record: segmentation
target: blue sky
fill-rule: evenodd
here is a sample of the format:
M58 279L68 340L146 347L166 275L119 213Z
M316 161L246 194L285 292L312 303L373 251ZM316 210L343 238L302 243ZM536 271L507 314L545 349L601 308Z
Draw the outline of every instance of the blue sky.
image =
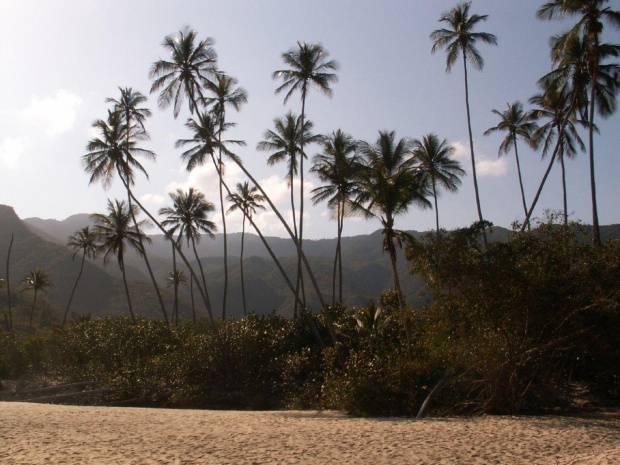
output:
M282 68L281 55L299 41L320 42L340 64L339 81L333 87L333 99L315 92L308 96L307 113L319 134L341 129L360 140L375 141L379 130L395 130L398 137L420 138L431 132L457 146L457 155L468 173L458 194L442 194L439 203L441 225L450 228L468 225L477 218L470 170L462 70L460 64L446 75L444 51L432 55L429 34L441 26L437 19L457 3L453 1L253 1L82 1L68 2L56 0L18 2L1 0L0 35L2 42L2 104L0 108L0 202L14 207L19 216L63 219L75 213L103 212L108 198L125 198L119 182L106 192L98 185L89 186L79 161L92 134L91 122L106 116L105 98L118 96L118 86L130 86L148 95L148 69L155 60L165 57L161 39L188 24L201 36L215 38L219 68L236 77L249 94L249 103L237 114L229 113L237 125L229 137L246 140L248 147L237 150L247 167L268 189L285 212L288 206L285 166L266 167L267 154L254 150L273 120L291 110L300 112L300 100L294 96L284 107L282 95L273 95L278 83L271 79L272 71ZM574 21L538 22L534 15L542 1L528 0L517 2L473 0L471 12L490 15L479 30L497 35L498 47L479 45L486 64L483 72L470 71L470 96L483 214L495 224L505 226L522 217L515 161L512 155L497 159L500 136L484 137L484 131L498 122L491 109L504 109L507 102L526 101L537 91L536 80L550 70L548 37L570 27ZM146 124L152 139L143 145L157 153L157 162L144 162L151 179L138 178L135 192L152 211L168 203L168 192L178 187L196 186L217 203L216 173L207 167L186 174L173 141L188 136L183 124L188 115L187 109L174 121L171 110L158 110L154 94L148 101L154 115ZM603 224L620 223L620 182L620 117L618 113L607 121L597 121L602 134L595 141L600 220ZM568 162L569 208L575 219L591 222L587 155L583 154ZM547 163L522 144L520 148L527 199L531 201ZM305 238L335 237L335 226L324 206L307 209ZM559 165L553 171L535 214L562 207ZM424 230L434 227L434 212L413 209L396 223L397 228ZM367 233L379 228L379 222L352 218L345 223L345 235ZM257 220L268 234L285 235L270 213L263 213ZM229 184L244 180L240 172L231 166L227 174ZM604 40L620 43L619 31L607 30ZM241 217L230 216L230 230L241 230ZM306 192L320 183L308 175ZM620 8L620 1L611 1L610 6Z

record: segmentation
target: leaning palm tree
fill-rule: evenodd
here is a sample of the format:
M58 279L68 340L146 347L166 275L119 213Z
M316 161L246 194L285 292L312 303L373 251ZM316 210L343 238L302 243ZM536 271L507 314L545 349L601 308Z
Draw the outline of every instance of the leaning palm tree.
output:
M130 88L119 88L121 94L119 100L109 98L105 101L113 104L114 112L120 113L120 119L124 128L126 143L129 144L132 139L141 140L149 139L149 136L144 125L146 118L151 116L151 112L149 109L140 107L148 100L143 94ZM142 255L149 275L166 321L168 321L166 308L157 281L155 277L142 240L139 235L140 246L142 247ZM135 209L133 208L129 182L127 185L127 201L134 225L137 229L137 221L135 215Z
M86 226L69 237L67 241L66 246L70 248L74 251L73 258L74 259L77 253L82 252L82 256L80 269L71 293L63 318L62 327L65 326L68 314L74 295L83 272L86 257L93 259L95 257L97 248L97 235L91 230L89 226Z
M101 180L104 189L108 189L117 174L127 192L130 207L128 211L133 221L135 213L131 200L136 201L131 188L135 183L135 170L140 171L148 178L148 174L136 157L143 157L150 160L155 160L155 153L137 146L138 142L146 138L147 134L137 124L131 129L125 120L126 114L124 107L120 107L114 111L108 111L107 121L101 120L95 121L92 126L100 136L91 139L87 146L88 153L82 157L82 164L86 172L91 174L89 185ZM168 322L167 312L153 273L142 243L143 251L141 255L144 259L159 300L164 318ZM148 215L150 214L138 203L141 209ZM141 99L132 100L139 105ZM136 238L141 242L141 235ZM137 224L134 220L134 227L137 228Z
M406 213L413 204L422 208L428 208L432 206L427 198L430 194L427 185L413 167L409 157L412 153L412 147L409 141L405 139L395 140L395 132L379 132L379 137L375 143L359 142L359 153L363 159L362 163L365 167L359 174L359 193L355 203L368 219L375 218L379 219L383 227L382 233L384 237L383 250L388 252L391 262L395 287L401 310L405 307L404 298L396 266L396 254L395 241L402 245L405 233L394 228L395 217Z
M236 188L236 192L228 195L227 198L232 204L226 213L230 213L239 210L243 213L242 228L242 234L240 258L240 272L244 315L247 316L247 311L243 267L245 229L246 219L252 219L253 214L259 209L265 210L265 208L261 203L265 200L256 187L250 187L247 181L243 183L237 183Z
M213 47L214 41L209 37L197 43L196 32L187 26L175 35L169 35L164 38L162 45L170 55L171 62L161 59L152 64L149 76L153 81L150 91L152 93L161 90L158 99L158 106L163 109L173 104L173 113L175 120L179 113L185 97L189 98L189 106L190 114L198 112L200 103L204 102L204 97L202 89L202 82L215 73L216 53Z
M305 109L307 93L311 86L328 96L333 95L329 84L337 82L338 76L331 71L336 71L340 68L337 62L329 59L329 53L324 50L321 44L317 43L310 44L298 41L297 46L282 54L282 60L288 68L276 71L272 74L273 79L282 79L283 83L276 89L275 94L285 91L284 105L296 90L300 92L302 101L300 135L306 135ZM297 245L298 264L297 279L303 289L301 266L301 253L303 240L304 186L304 165L302 156L299 163L300 183L300 204L298 238ZM299 141L300 153L304 154L304 141L302 136Z
M499 131L507 132L499 147L498 154L499 158L504 154L508 154L510 150L514 147L519 182L523 207L526 216L527 214L527 205L524 192L520 162L518 152L517 138L520 137L532 147L535 146L532 137L534 133L538 128L537 124L531 120L531 114L524 112L522 103L519 100L511 104L507 103L507 110L501 112L493 108L492 112L499 116L500 120L498 125L488 129L484 134L489 135Z
M465 97L473 179L474 184L479 221L484 222L482 213L477 179L469 102L467 61L471 62L475 69L482 70L485 63L476 46L477 41L497 45L497 38L492 34L481 32L474 32L474 28L482 21L486 21L487 15L469 14L471 2L458 3L452 10L443 13L439 21L447 24L449 28L436 30L429 36L434 42L431 52L435 53L439 49L445 48L447 53L447 63L446 72L450 72L461 54L463 58L465 90ZM482 236L486 245L486 232Z
M138 221L138 227L132 226L132 217L127 204L123 201L115 200L113 204L112 200L108 200L108 214L94 214L90 216L95 222L94 230L99 242L97 251L103 253L104 266L111 255L115 255L120 269L122 273L123 281L130 314L133 322L135 322L135 316L132 305L127 281L125 265L125 256L128 249L132 249L142 256L142 250L140 239L140 235L143 242L151 243L151 239L141 230L147 225L147 220Z
M22 292L26 290L32 289L34 292L33 302L30 315L29 326L32 329L32 325L38 292L41 291L46 292L46 289L54 286L46 271L40 269L36 269L29 272L21 282L26 286Z
M175 193L169 193L173 206L160 209L159 214L167 218L161 224L169 229L171 236L178 230L180 237L184 237L188 246L191 244L201 275L203 289L207 295L207 311L213 324L215 323L206 283L204 271L196 246L200 241L203 232L213 239L215 238L214 233L217 229L217 225L208 219L208 214L215 210L214 205L206 200L204 194L193 188L189 188L187 194L178 188Z
M457 191L461 183L460 176L466 175L459 162L450 157L454 155L455 149L453 146L449 145L446 139L441 141L437 135L433 134L428 134L421 140L415 139L412 141L413 147L413 155L415 164L422 181L431 185L434 202L436 217L436 229L439 233L439 217L437 200L438 196L437 189L438 185L449 191L453 192Z
M244 88L237 87L238 81L234 77L228 76L222 73L218 73L213 79L206 79L204 82L205 89L211 92L211 96L206 97L206 104L212 104L211 112L216 116L219 127L218 135L220 146L218 149L218 155L216 167L219 178L219 187L220 203L222 219L224 252L224 271L223 314L226 314L228 282L227 237L226 219L224 209L223 182L222 176L223 170L221 140L222 135L226 121L226 108L231 107L237 111L239 111L242 104L247 103L247 93Z
M313 195L312 200L314 204L327 200L328 206L335 211L335 215L337 222L337 241L332 276L332 305L335 305L336 293L336 269L339 268L339 302L343 303L342 280L342 261L341 242L345 213L350 210L350 204L355 195L357 185L356 180L361 167L359 158L356 154L357 142L350 136L339 129L331 134L322 138L320 142L323 152L314 156L311 171L315 173L322 182L327 183L311 191Z
M620 28L620 12L605 6L610 0L553 0L542 4L537 13L537 17L542 20L562 19L568 17L578 17L578 21L568 34L582 37L584 43L587 65L587 69L590 79L589 113L588 117L589 131L589 155L594 239L595 243L600 244L601 240L598 216L594 162L594 119L595 107L601 117L608 118L616 109L615 95L620 85L617 78L610 82L607 89L600 89L599 73L604 59L610 56L620 57L620 46L602 47L600 40L606 22L613 27ZM620 67L616 67L616 77L620 72Z

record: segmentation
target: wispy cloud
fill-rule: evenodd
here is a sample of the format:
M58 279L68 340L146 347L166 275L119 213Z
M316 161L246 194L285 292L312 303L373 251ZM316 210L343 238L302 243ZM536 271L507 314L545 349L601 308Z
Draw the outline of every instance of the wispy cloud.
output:
M30 139L23 137L19 138L9 138L4 140L0 146L0 162L10 168L15 168L21 158L32 145Z
M22 117L27 123L43 127L47 136L54 136L65 132L71 129L75 123L77 108L83 103L82 98L77 95L62 89L58 89L54 95L40 99L36 96L31 96L30 105L22 111Z
M508 170L508 160L505 158L489 158L476 147L475 149L476 161L476 169L478 177L497 177L505 175ZM456 141L451 144L455 149L454 157L462 162L463 168L469 173L471 172L470 153L470 149L468 143L467 145L459 141Z

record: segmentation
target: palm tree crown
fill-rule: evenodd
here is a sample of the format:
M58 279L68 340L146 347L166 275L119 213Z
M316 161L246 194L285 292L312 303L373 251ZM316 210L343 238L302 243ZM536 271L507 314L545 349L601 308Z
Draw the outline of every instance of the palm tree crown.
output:
M265 207L261 203L265 201L265 197L259 193L257 186L250 187L248 180L243 183L236 183L236 192L228 194L227 198L232 204L227 211L228 213L240 210L246 218L251 218L255 212L259 209L265 210Z
M178 116L185 97L189 97L189 105L190 113L198 112L198 102L203 101L204 97L201 89L203 80L215 73L216 53L213 47L214 41L209 37L197 43L196 31L190 30L187 26L175 35L169 35L164 38L162 45L170 55L171 62L161 59L153 63L148 76L154 80L150 90L151 94L161 89L158 99L158 107L166 108L173 103L173 109L174 119Z
M147 101L147 97L138 91L134 91L131 87L124 88L118 87L121 94L119 99L107 98L106 103L112 103L115 111L121 113L121 118L127 132L127 138L133 133L140 132L146 135L145 120L152 115L151 111L147 108L139 107ZM132 120L135 121L136 127L131 125Z
M178 188L175 193L169 193L174 207L167 207L160 209L159 214L167 217L161 224L165 227L170 228L170 233L173 234L178 230L180 235L185 237L188 244L193 240L199 243L201 236L201 232L206 233L209 237L214 238L214 232L218 231L215 223L207 219L209 213L213 212L215 209L214 205L206 200L204 194L191 187L190 187L187 193Z

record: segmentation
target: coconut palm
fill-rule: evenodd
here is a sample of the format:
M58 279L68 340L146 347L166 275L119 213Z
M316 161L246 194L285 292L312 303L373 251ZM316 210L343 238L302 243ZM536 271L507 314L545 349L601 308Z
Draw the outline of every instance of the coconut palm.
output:
M547 121L532 134L535 145L542 144L542 158L548 154L555 141L557 141L549 166L552 166L554 160L558 160L561 165L561 171L563 194L564 224L568 225L568 215L565 158L575 158L578 148L584 152L585 146L577 131L576 124L582 122L577 117L575 101L569 90L561 85L558 81L542 80L539 84L543 92L530 97L530 104L537 106L530 113L531 119Z
M246 297L245 292L243 266L245 229L246 219L251 219L254 213L259 209L265 210L265 208L261 203L265 200L256 187L250 187L247 181L243 183L237 183L235 193L231 193L227 196L227 200L233 203L226 212L229 213L239 210L243 213L242 228L242 234L240 258L240 272L242 292L242 296L244 315L247 315Z
M453 146L449 145L446 139L440 141L439 137L434 134L428 134L421 140L416 139L412 140L414 161L416 165L416 169L421 177L421 181L431 185L435 208L436 218L436 229L439 233L439 217L437 200L438 196L437 188L440 186L449 191L456 192L461 183L460 176L466 175L459 162L451 158L454 154L455 150Z
M114 203L109 199L107 207L108 211L107 215L103 214L94 214L90 216L95 221L94 231L97 236L98 242L97 252L103 252L104 266L111 255L115 255L122 274L125 291L131 318L135 323L135 316L132 305L127 282L124 258L128 249L133 249L141 256L143 250L141 246L140 235L143 242L151 243L151 239L143 233L142 229L147 225L147 220L143 220L139 222L137 227L132 226L132 216L129 210L129 206L123 201L115 200Z
M483 70L484 61L475 44L479 42L496 45L497 41L496 37L492 34L481 32L474 32L474 28L481 22L487 20L487 15L470 14L471 1L457 4L452 10L443 13L439 21L447 24L449 28L436 30L429 36L434 42L431 52L435 54L437 50L445 48L447 53L447 62L446 72L450 72L461 54L463 58L465 90L465 98L467 117L473 180L474 184L479 221L484 222L482 213L476 171L469 101L467 65L468 60L476 69ZM483 236L486 245L486 232Z
M89 226L87 226L68 237L66 245L74 251L73 258L74 260L77 253L82 252L82 256L80 269L71 293L63 318L62 326L65 326L68 314L74 295L83 272L86 257L93 259L95 257L97 248L97 235L91 230Z
M227 235L226 221L224 209L223 182L222 175L223 171L221 142L221 138L226 121L226 108L231 107L237 111L239 111L242 104L247 103L247 93L244 88L237 87L238 81L234 77L228 76L222 73L218 73L213 79L206 79L204 82L205 89L211 92L212 96L206 98L206 104L212 104L211 112L215 115L219 125L218 140L220 144L216 167L219 178L219 188L224 244L224 271L225 278L224 282L223 303L223 314L226 315L228 282Z
M358 148L364 167L359 174L359 192L355 204L368 219L373 218L379 219L383 227L382 233L384 237L383 250L388 252L391 262L395 289L397 293L401 310L405 307L404 299L396 266L396 254L395 241L402 245L405 233L394 228L395 217L406 213L413 204L422 208L428 208L432 206L427 198L430 194L427 185L413 167L409 157L412 153L411 143L405 139L395 140L395 131L389 132L379 132L379 137L375 143L360 142Z
M32 329L32 325L38 292L41 291L46 292L46 289L53 287L53 284L47 273L44 270L36 269L29 272L22 281L26 288L21 291L32 289L34 292L33 302L30 315L29 326Z
M215 73L216 53L213 47L214 41L209 37L197 43L196 32L187 26L175 35L169 35L164 38L162 45L170 55L171 62L161 59L152 64L149 74L149 78L154 79L149 93L161 91L158 97L158 106L163 109L173 104L173 115L176 120L186 96L189 100L190 115L199 110L199 106L204 100L202 88L202 82Z
M179 311L178 302L178 290L181 285L187 287L188 287L188 277L184 270L176 269L171 271L166 279L166 287L173 287L174 291L174 307L173 311L172 318L178 326ZM196 322L195 311L193 313L193 319L194 323Z
M531 120L531 114L524 112L522 103L519 100L511 104L507 103L507 109L502 112L495 109L491 110L501 119L498 125L488 129L484 134L489 135L499 131L506 132L506 136L502 141L499 147L498 154L499 157L510 152L510 150L514 147L516 161L524 214L527 215L527 205L524 192L520 162L518 152L517 138L520 137L524 140L531 146L535 145L532 138L533 134L538 128L537 124Z
M119 113L121 122L124 126L125 138L128 145L133 138L140 140L148 139L149 137L144 125L146 118L151 116L150 109L139 107L148 100L143 94L129 87L127 88L119 88L121 94L118 100L111 98L106 99L106 102L113 104L113 111ZM145 264L163 313L165 320L168 321L167 313L163 299L157 281L155 277L143 243L139 235L139 239ZM134 212L129 184L127 184L127 200L134 225L137 229L137 221Z
M604 23L620 29L620 12L605 6L610 0L553 0L542 4L537 13L537 17L542 20L562 19L568 17L578 17L578 21L568 34L581 36L584 44L587 64L587 69L590 79L589 114L588 118L589 130L589 153L594 241L599 245L601 241L596 196L596 189L594 159L594 119L595 107L602 118L608 118L616 109L615 95L618 90L618 80L614 79L610 86L603 92L599 92L599 72L604 59L610 56L620 57L620 46L601 47L600 37L604 29ZM616 75L620 74L620 68L616 67Z
M312 43L298 42L297 46L282 54L282 60L288 68L276 71L272 74L273 79L282 79L283 83L276 89L275 93L285 92L284 105L295 92L300 91L302 101L300 134L305 136L306 132L305 111L306 99L309 88L313 87L328 96L333 95L329 84L337 82L338 76L331 71L336 71L340 68L337 62L329 59L329 53L324 50L320 43ZM300 177L300 204L298 238L297 244L298 250L298 265L297 280L303 290L303 286L301 270L301 254L303 239L304 187L304 170L303 157L301 156L299 169ZM300 147L300 153L304 154L304 140L302 136L299 143Z
M315 173L322 182L327 183L311 191L313 195L312 200L314 204L327 200L328 206L335 211L337 223L337 240L332 277L332 305L335 305L336 293L336 269L339 268L339 302L343 303L342 282L342 263L341 242L345 213L350 210L350 202L354 198L357 185L356 179L361 167L358 157L355 153L358 143L350 136L340 129L322 138L320 142L323 152L314 156L311 171Z
M217 229L217 225L208 219L208 214L215 210L214 205L206 200L204 194L190 187L187 193L178 188L175 193L169 193L173 206L160 209L159 214L167 218L162 222L162 226L170 228L171 235L178 231L180 237L184 237L188 246L191 244L193 249L194 255L200 270L203 288L207 296L207 310L212 323L215 324L205 278L203 266L197 252L196 244L200 242L201 237L201 233L206 233L210 238L215 239L214 233Z

